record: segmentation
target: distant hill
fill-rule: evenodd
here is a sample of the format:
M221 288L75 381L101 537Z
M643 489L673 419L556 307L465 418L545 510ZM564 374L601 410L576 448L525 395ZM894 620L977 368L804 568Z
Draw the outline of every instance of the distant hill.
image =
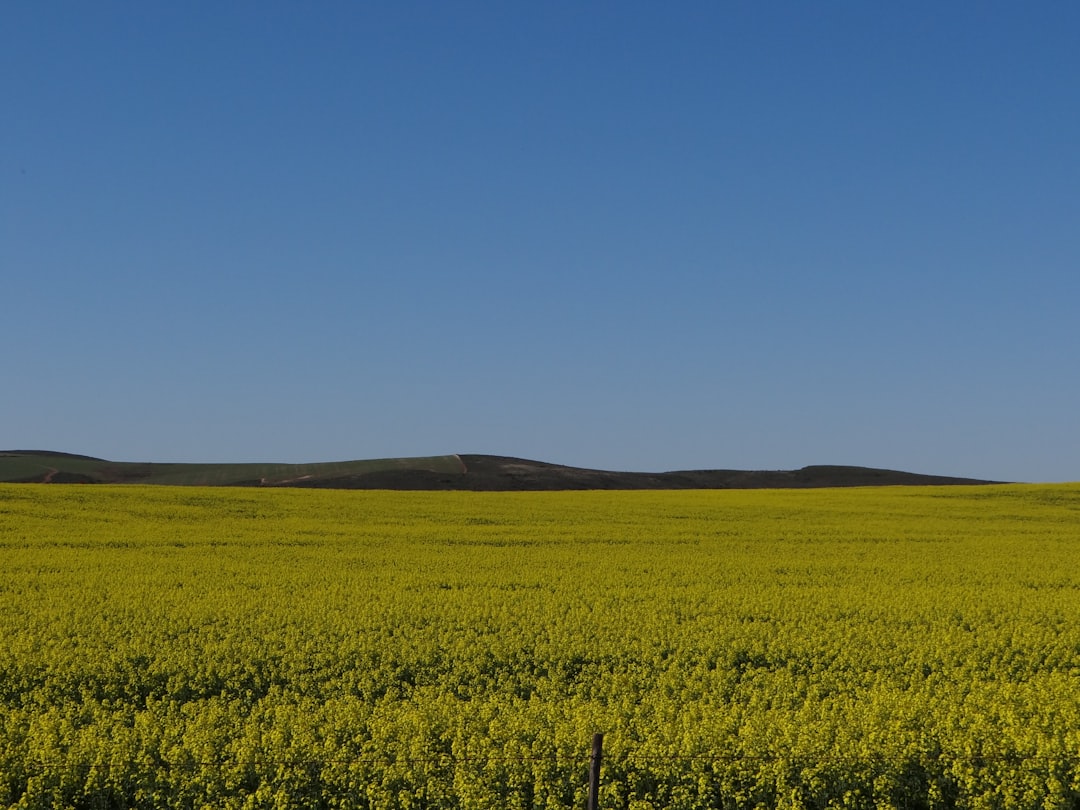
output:
M454 455L299 464L197 464L116 462L92 457L48 451L0 451L0 482L25 483L140 484L414 490L527 491L590 490L813 488L862 486L988 484L998 482L850 466L810 466L788 471L698 470L652 473L593 470L510 457L486 455Z

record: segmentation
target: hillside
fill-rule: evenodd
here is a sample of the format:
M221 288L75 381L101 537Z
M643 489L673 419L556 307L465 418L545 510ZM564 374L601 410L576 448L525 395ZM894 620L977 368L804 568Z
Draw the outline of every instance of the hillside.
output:
M816 488L862 486L984 484L996 482L851 466L810 466L795 470L756 471L738 470L697 470L650 473L586 469L510 457L487 455L455 455L298 464L213 464L117 462L86 456L48 451L0 451L0 483L122 483L222 486L295 487L356 489L510 491L587 490Z

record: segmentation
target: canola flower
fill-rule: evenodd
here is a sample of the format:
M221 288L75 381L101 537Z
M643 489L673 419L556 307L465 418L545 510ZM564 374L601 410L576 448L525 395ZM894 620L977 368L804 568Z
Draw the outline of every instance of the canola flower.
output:
M528 810L584 807L589 738L595 730L606 734L600 807L633 810L728 808L1064 808L1080 803L1080 485L773 491L517 493L431 493L0 485L0 806L19 808L309 808Z

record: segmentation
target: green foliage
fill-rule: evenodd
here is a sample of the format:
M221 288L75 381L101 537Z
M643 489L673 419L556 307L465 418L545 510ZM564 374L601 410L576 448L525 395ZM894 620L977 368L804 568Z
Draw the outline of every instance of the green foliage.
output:
M360 808L383 810L583 807L591 733L606 732L601 807L626 810L725 808L1057 808L1080 804L1080 485L791 491L510 493L350 492L149 487L0 486L0 806L18 808Z

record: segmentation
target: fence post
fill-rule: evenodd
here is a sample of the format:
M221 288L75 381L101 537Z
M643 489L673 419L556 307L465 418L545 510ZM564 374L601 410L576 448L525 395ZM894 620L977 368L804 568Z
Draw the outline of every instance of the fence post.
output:
M587 810L599 810L599 799L600 771L602 755L602 749L603 733L597 733L593 735L590 765L589 786L589 792Z

